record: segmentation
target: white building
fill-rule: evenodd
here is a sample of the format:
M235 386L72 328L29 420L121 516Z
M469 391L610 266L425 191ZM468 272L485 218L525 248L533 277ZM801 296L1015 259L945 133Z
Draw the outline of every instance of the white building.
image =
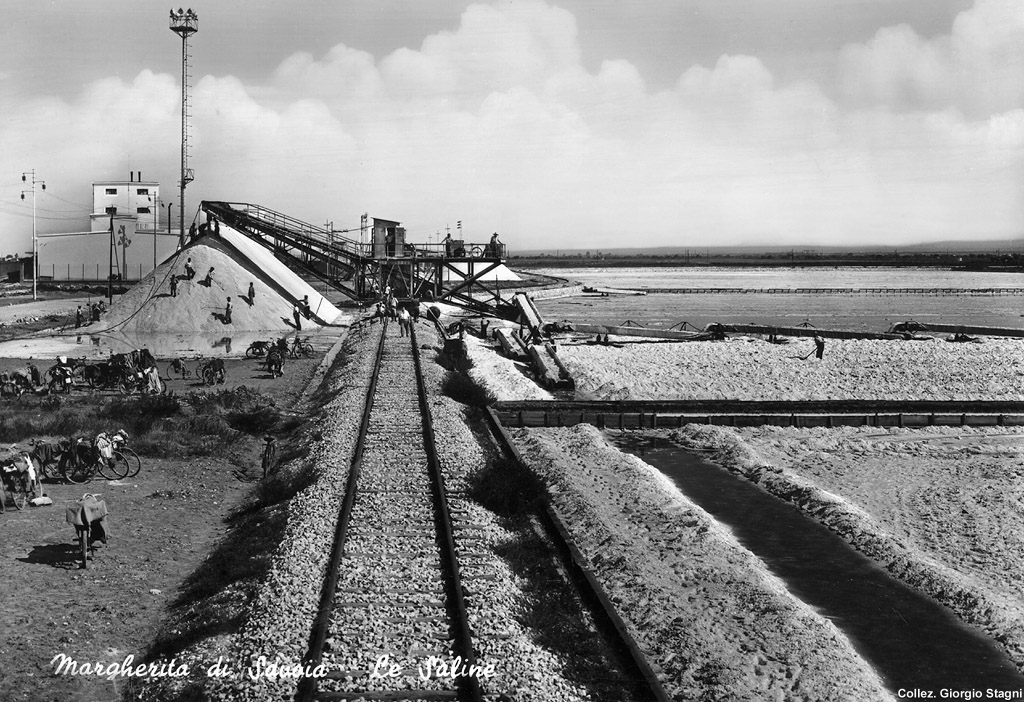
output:
M135 230L141 232L149 232L166 228L166 222L161 224L160 210L169 204L160 200L159 183L152 181L142 181L140 171L137 176L133 171L129 181L106 181L93 183L93 206L90 218L90 231L107 231L110 225L110 208L116 208L115 214L119 217L137 217Z

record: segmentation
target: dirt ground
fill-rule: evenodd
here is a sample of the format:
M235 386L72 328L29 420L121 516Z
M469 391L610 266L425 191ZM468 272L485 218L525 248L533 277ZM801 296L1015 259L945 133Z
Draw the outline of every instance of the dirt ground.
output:
M138 477L114 482L96 480L80 486L44 481L44 490L54 505L16 511L11 504L0 518L0 568L3 572L3 596L0 600L0 670L0 700L106 701L119 699L119 685L97 676L56 676L51 660L61 652L81 663L120 664L128 655L141 659L164 619L188 600L189 577L227 531L225 520L261 475L259 438L249 436L236 444L229 459L158 460L142 455L143 467ZM227 360L227 382L213 390L245 385L273 397L279 409L293 406L316 372L324 350L319 348L317 358L288 361L283 378L271 379L255 360ZM107 503L112 536L83 571L78 564L74 529L65 522L65 504L87 493L100 493ZM167 387L176 394L206 389L194 381L174 380ZM0 359L0 370L24 366L25 360ZM75 396L102 396L110 392L80 389ZM34 398L22 401L26 412L36 411Z

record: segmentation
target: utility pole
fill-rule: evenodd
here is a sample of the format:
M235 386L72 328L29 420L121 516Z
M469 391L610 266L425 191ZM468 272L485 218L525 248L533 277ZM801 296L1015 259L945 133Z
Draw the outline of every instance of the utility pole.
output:
M110 243L108 257L108 304L112 304L112 291L113 269L113 259L115 243L114 238L114 219L117 209L116 207L108 207L107 210L110 216Z
M24 201L26 192L32 192L33 214L32 241L33 262L32 289L33 300L37 300L37 284L39 268L38 259L38 246L36 212L36 187L37 183L41 185L42 190L45 190L45 181L36 180L34 169L28 172L23 172L22 177L22 182L28 182L27 176L31 174L31 191L22 191L21 198Z
M157 247L158 221L159 215L162 211L162 209L159 196L155 196L155 200L156 210L154 214L153 229L152 228L153 244L153 265L154 277L157 264Z
M180 220L179 249L185 246L185 192L187 184L195 179L192 168L188 168L188 65L188 38L198 31L198 15L190 9L184 10L179 9L176 13L172 8L170 12L170 29L180 36L182 40L182 55L181 138L180 209Z

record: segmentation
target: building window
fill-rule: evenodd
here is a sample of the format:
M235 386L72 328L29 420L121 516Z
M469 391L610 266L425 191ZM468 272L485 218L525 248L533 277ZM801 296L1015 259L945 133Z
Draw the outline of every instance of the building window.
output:
M140 214L149 214L150 212L150 208L148 207L138 207L137 209L137 213Z
M105 193L107 195L117 195L117 188L106 188Z
M138 188L137 191L137 195L149 195L149 189L147 188Z

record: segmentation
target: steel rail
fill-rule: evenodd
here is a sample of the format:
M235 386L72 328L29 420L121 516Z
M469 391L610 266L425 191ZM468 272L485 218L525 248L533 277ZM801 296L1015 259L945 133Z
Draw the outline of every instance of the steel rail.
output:
M360 426L347 479L344 498L340 507L333 544L321 597L311 635L309 651L303 664L314 667L320 664L328 632L338 578L347 536L348 526L355 500L357 482L362 463L365 442L385 345L388 321L385 317L381 326L381 335L367 392ZM312 702L316 694L316 678L304 676L300 682L296 698L297 702Z
M604 629L614 631L620 644L628 653L635 670L645 682L652 698L658 702L671 702L671 698L667 693L648 662L646 657L629 632L628 627L616 610L615 606L591 570L587 561L574 542L559 514L550 503L546 502L546 516L555 529L552 536L557 535L556 545L569 556L573 571L583 586L584 594L600 606L593 608L604 620L602 624ZM501 450L528 471L522 458L493 408L487 406L485 415L492 433Z
M431 414L428 401L414 323L410 325L410 341L412 347L423 429L424 443L434 490L437 513L436 518L443 555L442 559L447 577L449 606L454 623L457 652L471 669L477 664L472 641L472 634L465 602L453 532L451 517L444 480L437 452ZM460 689L468 699L477 702L482 701L482 693L477 676L471 675L459 678Z

